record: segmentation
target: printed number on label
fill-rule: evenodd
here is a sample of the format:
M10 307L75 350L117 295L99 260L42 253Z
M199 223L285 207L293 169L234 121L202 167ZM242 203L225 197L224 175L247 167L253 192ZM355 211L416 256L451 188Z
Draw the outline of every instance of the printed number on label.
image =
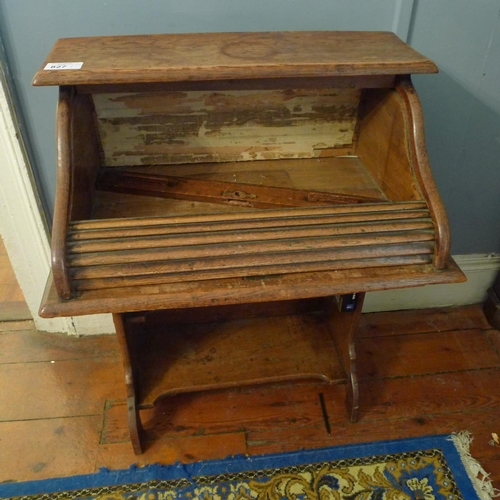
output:
M55 62L53 63L48 63L44 68L44 70L66 70L81 69L83 62Z

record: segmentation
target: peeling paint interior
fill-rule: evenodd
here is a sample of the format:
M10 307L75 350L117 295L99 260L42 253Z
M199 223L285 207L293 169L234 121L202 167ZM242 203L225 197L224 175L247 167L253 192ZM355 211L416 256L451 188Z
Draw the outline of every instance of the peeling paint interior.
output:
M99 94L93 95L102 147L102 164L104 167L263 160L291 158L312 158L320 156L335 156L335 151L352 145L360 99L360 89L340 88L336 89L305 89L162 92L149 93Z
M94 215L113 212L118 199L106 190L113 189L124 195L124 205L120 200L121 212L137 216L137 203L147 206L150 214L220 212L220 203L225 205L224 211L236 203L238 207L262 209L261 198L256 201L226 200L224 193L236 191L248 194L265 193L258 186L281 189L304 190L306 199L312 192L386 200L421 199L410 189L403 197L386 190L385 182L400 184L403 178L412 186L410 157L399 129L406 126L394 88L372 88L363 90L358 87L344 86L336 88L318 87L278 89L242 89L218 90L213 88L188 90L180 89L136 89L126 92L92 93L100 145L100 160L101 178L105 178L108 170L115 172L104 184L100 184ZM118 180L108 181L117 178L116 173L136 170L150 189L133 182L126 188ZM264 191L275 197L272 202L286 203L286 191ZM385 119L385 109L389 104L397 108L390 114L399 116L399 122ZM176 176L187 190L183 195L172 188ZM389 182L386 178L386 164L392 162L390 172L397 172ZM169 184L169 190L160 196L158 189ZM227 183L227 189L220 188L221 183ZM131 193L136 202L128 200Z

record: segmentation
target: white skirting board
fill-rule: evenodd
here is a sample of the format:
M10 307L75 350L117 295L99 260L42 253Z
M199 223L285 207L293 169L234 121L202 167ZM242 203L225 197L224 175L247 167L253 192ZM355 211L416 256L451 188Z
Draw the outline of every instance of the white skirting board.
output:
M365 299L363 312L373 312L410 309L456 306L481 303L485 301L487 289L492 285L500 268L500 254L471 254L454 256L454 259L467 277L467 282L454 284L438 285L430 285L421 287L375 292L368 293Z

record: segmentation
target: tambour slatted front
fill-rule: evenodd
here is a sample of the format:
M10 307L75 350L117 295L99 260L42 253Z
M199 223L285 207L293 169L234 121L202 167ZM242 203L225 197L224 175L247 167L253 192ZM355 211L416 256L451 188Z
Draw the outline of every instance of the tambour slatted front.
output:
M397 265L413 263L431 263L434 250L434 234L432 218L423 202L368 205L269 211L261 212L256 220L250 213L197 217L188 216L169 219L103 220L76 223L70 226L68 241L68 265L77 290L83 290L222 278L261 276L283 273Z

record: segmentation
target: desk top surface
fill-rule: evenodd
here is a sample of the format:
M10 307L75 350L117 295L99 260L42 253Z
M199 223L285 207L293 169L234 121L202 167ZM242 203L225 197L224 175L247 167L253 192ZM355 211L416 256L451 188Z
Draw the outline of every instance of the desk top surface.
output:
M201 307L323 297L346 293L371 291L445 283L456 283L465 281L465 276L451 258L446 268L438 271L430 264L424 264L353 269L346 269L329 272L296 273L261 277L256 279L235 278L97 290L81 292L75 299L65 300L59 298L51 276L49 277L39 316L46 318L92 314L134 312L147 310L172 309L181 309L189 307Z
M67 38L58 40L33 80L33 85L89 85L135 83L275 78L388 75L438 72L433 62L410 47L391 32L290 32L220 33L174 34Z

